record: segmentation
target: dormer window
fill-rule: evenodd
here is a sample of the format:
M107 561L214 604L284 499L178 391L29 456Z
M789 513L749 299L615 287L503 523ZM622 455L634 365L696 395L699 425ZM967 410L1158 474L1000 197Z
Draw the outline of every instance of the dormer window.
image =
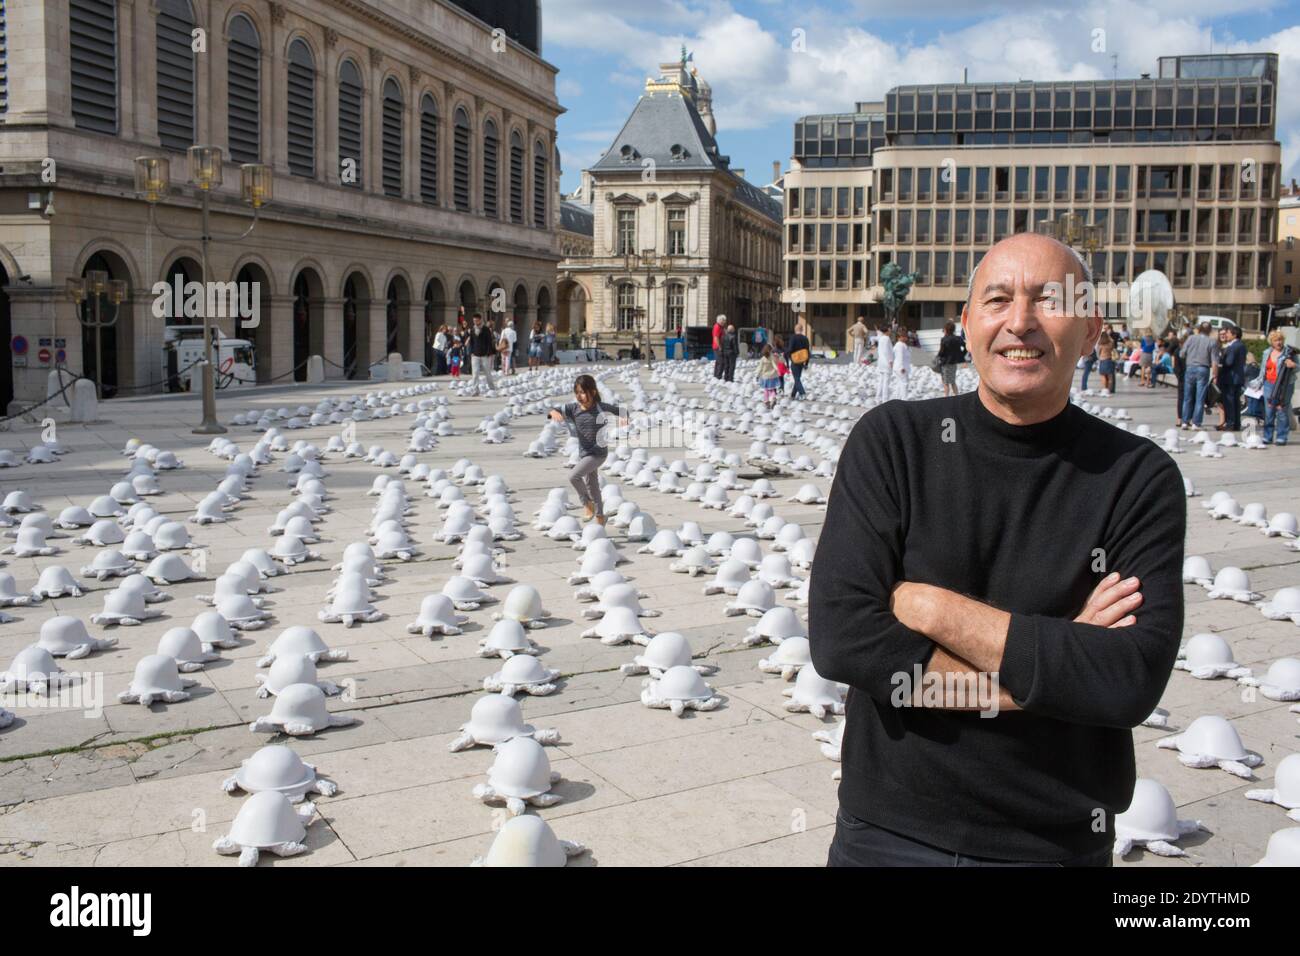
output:
M671 161L676 162L684 162L690 155L688 151L680 144L673 144L670 148Z
M629 163L634 161L639 158L639 153L630 144L626 144L619 149L622 163Z

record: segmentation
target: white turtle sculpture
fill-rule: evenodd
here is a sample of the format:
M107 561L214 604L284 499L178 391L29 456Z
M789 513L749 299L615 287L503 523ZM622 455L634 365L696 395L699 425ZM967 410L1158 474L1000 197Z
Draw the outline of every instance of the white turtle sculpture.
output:
M1300 827L1292 827L1275 832L1270 836L1264 857L1252 866L1259 867L1293 867L1300 866Z
M212 644L202 642L198 635L191 627L174 627L165 632L159 642L157 653L172 658L181 672L187 673L200 670L208 663L220 660Z
M1244 570L1232 566L1223 568L1216 574L1212 583L1207 587L1208 597L1212 599L1225 599L1243 603L1252 603L1262 599L1263 595L1250 589L1248 576Z
M767 642L779 644L788 639L796 637L808 638L808 631L793 608L783 605L770 607L760 618L759 621L748 629L741 643L745 646L753 646Z
M1255 604L1266 619L1279 621L1288 620L1300 626L1300 587L1286 587L1279 590L1271 601L1260 601Z
M771 585L761 579L751 579L743 584L738 590L735 601L727 603L723 612L728 616L746 615L760 617L775 606L775 591Z
M533 629L543 628L551 616L550 612L543 609L540 595L535 587L525 584L519 584L512 588L502 604L502 610L493 614L494 621L508 619L517 621L526 628Z
M6 671L0 673L0 694L28 692L47 695L50 691L74 682L75 678L63 672L49 651L36 643L24 648L17 653Z
M268 646L268 653L258 661L257 666L261 668L271 666L279 656L301 655L309 657L313 662L348 660L349 652L344 649L330 649L314 629L303 626L291 626L282 631L278 637Z
M547 823L539 816L526 814L511 817L502 825L485 857L475 858L471 865L477 867L564 867L569 859L585 852L586 848L579 843L558 839Z
M346 714L332 714L327 711L324 691L314 684L296 684L285 687L277 694L270 714L256 719L249 726L252 733L271 733L280 732L292 736L310 735L332 727L347 726L355 723L356 717Z
M448 745L451 751L456 752L476 746L493 746L515 737L530 737L542 744L557 744L560 739L559 731L553 728L539 730L524 722L520 705L513 697L500 694L488 694L474 702L469 720L461 726L461 733Z
M782 695L790 698L785 704L785 710L792 712L808 712L818 719L824 719L829 715L840 716L844 714L844 691L841 685L820 676L810 662L800 668L793 686L782 690Z
M1288 819L1300 822L1300 754L1293 753L1286 756L1278 763L1274 776L1274 788L1250 790L1245 793L1246 799L1275 804L1287 810Z
M811 665L810 647L807 637L794 636L781 641L773 655L758 662L758 669L765 673L779 674L786 681L792 681L803 667Z
M350 628L359 623L369 623L381 620L385 617L383 612L371 604L363 581L348 581L349 586L340 587L328 607L318 612L318 619L325 623L341 623Z
M1240 683L1249 686L1259 687L1262 695L1271 700L1284 701L1300 701L1300 659L1292 658L1280 658L1271 664L1263 678L1249 677L1240 678Z
M472 579L462 575L457 575L449 578L444 585L441 593L451 600L456 610L461 611L471 611L479 609L483 603L492 602L498 599L483 591Z
M648 644L653 635L645 629L635 611L625 607L613 607L604 613L595 626L581 633L583 638L599 638L604 645L618 645L631 641L638 644Z
M534 696L544 696L552 693L558 688L554 682L560 675L560 670L546 668L535 656L525 654L515 654L505 659L502 668L497 672L485 678L483 682L483 690L513 696L521 691Z
M668 631L657 634L645 646L644 652L636 656L631 663L626 663L620 666L621 673L631 675L648 673L652 678L661 678L663 673L676 666L688 666L703 675L717 671L717 666L703 662L697 663L693 661L691 646L685 637L677 632Z
M30 593L34 602L49 598L56 598L66 596L80 597L84 592L67 569L61 565L51 565L43 569L37 582Z
M317 670L315 662L305 655L285 655L277 658L271 665L267 674L258 674L254 675L259 686L256 692L258 699L282 693L286 688L299 684L311 684L317 686L326 696L332 696L340 693L342 688L330 681L317 679Z
M495 623L488 635L479 642L478 656L486 658L498 657L507 660L516 655L538 655L540 651L536 644L526 635L523 625L513 619L504 619Z
M504 803L511 816L518 816L524 813L529 805L540 808L552 806L562 801L561 795L550 792L552 787L561 780L561 774L551 770L549 759L542 744L528 736L516 736L494 745L495 756L486 784L478 784L472 789L473 796L485 803L494 804Z
M63 657L69 661L83 658L95 651L108 650L117 644L117 638L94 639L88 634L85 624L78 618L64 615L51 618L42 624L37 643L55 657Z
M1164 749L1175 749L1179 751L1179 761L1186 767L1199 769L1216 767L1237 776L1249 779L1253 777L1251 769L1263 763L1262 756L1245 749L1235 728L1227 719L1217 715L1205 715L1195 719L1182 734L1166 737L1157 741L1157 747Z
M1220 635L1208 633L1195 634L1179 651L1174 667L1189 672L1191 676L1198 679L1230 678L1234 679L1251 676L1251 669L1235 663L1230 645Z
M659 677L647 677L643 682L641 700L644 706L655 709L669 709L676 717L682 717L687 710L704 711L714 710L723 703L724 698L716 694L694 667L687 665L675 665L664 670Z
M199 681L181 676L175 658L164 654L145 655L137 664L129 687L117 695L120 703L138 703L147 708L157 701L173 703L189 700L190 695L186 688L195 686Z
M1138 777L1129 808L1116 816L1114 824L1115 832L1114 856L1125 857L1134 847L1139 846L1160 856L1171 857L1185 856L1186 852L1174 843L1183 836L1206 829L1199 820L1178 820L1174 801L1164 786L1152 779Z
M298 855L308 850L305 844L306 828L314 818L315 808L312 803L304 803L295 808L287 796L274 790L263 790L249 796L232 822L229 833L213 842L213 850L222 855L239 855L239 867L252 867L257 865L262 851L282 857Z
M469 621L468 617L456 614L454 606L450 598L443 594L431 594L423 598L416 620L407 625L406 632L431 637L436 634L443 635L456 635L462 633L461 625Z

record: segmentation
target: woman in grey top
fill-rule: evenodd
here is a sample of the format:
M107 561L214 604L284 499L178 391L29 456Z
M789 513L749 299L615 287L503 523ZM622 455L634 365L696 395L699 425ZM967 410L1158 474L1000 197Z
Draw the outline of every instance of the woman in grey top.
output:
M570 471L569 479L585 507L585 516L588 521L594 517L600 525L606 524L597 470L609 454L605 441L606 413L619 414L619 406L601 401L596 381L590 374L583 374L576 378L574 386L575 401L552 409L549 414L552 420L567 422L570 432L578 438L580 458ZM626 424L626 417L618 419L620 424Z

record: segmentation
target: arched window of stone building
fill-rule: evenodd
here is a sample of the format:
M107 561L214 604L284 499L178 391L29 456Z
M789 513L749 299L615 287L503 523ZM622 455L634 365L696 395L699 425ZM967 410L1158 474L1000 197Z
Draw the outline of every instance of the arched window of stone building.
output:
M400 198L403 193L403 173L404 109L402 93L396 79L389 77L383 87L382 124L382 187L386 195Z
M510 139L510 222L523 224L524 220L524 149L522 139L517 131L512 131Z
M363 152L362 119L363 102L361 76L354 62L349 59L342 62L339 69L338 92L338 133L341 182L346 186L361 188L363 172L362 157Z
M533 163L533 225L537 228L544 229L548 227L547 217L549 184L549 163L546 149L540 141L535 143Z
M420 157L420 188L421 200L427 204L434 205L438 204L438 114L436 101L431 95L425 94L421 102Z
M69 13L71 93L71 106L74 122L79 129L112 134L118 131L117 106L117 70L116 39L117 33L116 0L70 0Z
M490 218L495 219L499 217L498 136L496 123L490 118L484 123L483 148L483 172L484 212Z
M468 116L464 108L458 108L455 115L453 170L454 201L456 210L463 212L471 212L470 187L470 142L471 130Z
M192 32L195 26L195 16L188 0L158 0L156 26L156 94L158 133L161 145L167 149L183 152L195 143L195 56L192 46Z
M227 55L228 88L227 99L227 113L229 152L231 160L236 163L258 163L260 158L260 41L255 28L248 18L242 14L234 17L230 22Z
M287 76L287 138L289 171L295 175L311 178L316 176L316 104L314 59L308 44L299 37L289 46Z

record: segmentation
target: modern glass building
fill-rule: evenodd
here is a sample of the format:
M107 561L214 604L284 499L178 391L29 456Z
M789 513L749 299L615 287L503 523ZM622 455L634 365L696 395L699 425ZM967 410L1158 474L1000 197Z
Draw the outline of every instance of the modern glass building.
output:
M1090 81L902 85L888 91L882 104L857 104L854 113L800 118L795 125L795 154L786 182L784 283L788 302L803 303L815 329L828 345L840 344L855 315L881 316L875 287L880 268L890 260L919 275L904 317L912 327L933 328L959 315L969 274L992 243L1073 211L1105 229L1102 245L1087 249L1098 280L1125 281L1152 267L1168 274L1180 304L1259 327L1273 301L1280 146L1276 139L1277 54L1160 57L1156 76Z

